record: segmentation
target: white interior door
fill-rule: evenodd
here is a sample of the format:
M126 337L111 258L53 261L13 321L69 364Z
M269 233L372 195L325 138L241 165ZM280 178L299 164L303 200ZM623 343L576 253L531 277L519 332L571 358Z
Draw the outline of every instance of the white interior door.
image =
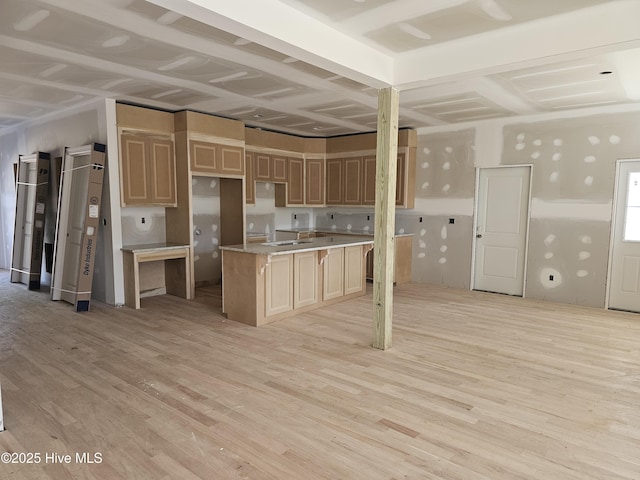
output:
M64 273L62 280L62 299L70 303L74 303L76 295L72 292L77 292L78 273L80 269L81 251L83 239L87 197L88 193L90 168L78 168L87 166L91 160L89 155L81 157L74 157L73 175L69 191L69 210Z
M34 224L36 193L36 188L35 186L38 182L38 164L37 160L26 164L27 172L27 178L26 182L31 185L25 187L26 195L24 212L23 235L23 246L22 257L20 266L21 272L21 283L29 284L31 268L31 260L33 241Z
M475 249L474 282L474 290L480 290L522 296L524 292L524 284L529 206L531 166L518 166L516 167L485 168L479 169Z
M615 211L612 245L611 268L609 283L609 308L640 312L640 160L619 162Z

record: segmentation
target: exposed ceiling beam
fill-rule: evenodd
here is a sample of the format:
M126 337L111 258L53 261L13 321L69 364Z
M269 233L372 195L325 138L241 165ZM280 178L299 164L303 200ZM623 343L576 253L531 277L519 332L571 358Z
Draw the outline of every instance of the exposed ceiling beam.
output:
M375 48L365 44L300 11L277 0L146 0L155 4L206 24L262 45L356 81L378 88L390 85L393 79L393 58Z

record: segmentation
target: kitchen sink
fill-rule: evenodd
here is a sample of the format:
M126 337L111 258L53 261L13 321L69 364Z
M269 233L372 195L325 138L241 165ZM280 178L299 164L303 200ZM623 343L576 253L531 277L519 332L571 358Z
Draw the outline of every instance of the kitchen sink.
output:
M269 246L291 246L303 244L312 243L312 240L282 240L284 241L279 241L262 243L262 245Z

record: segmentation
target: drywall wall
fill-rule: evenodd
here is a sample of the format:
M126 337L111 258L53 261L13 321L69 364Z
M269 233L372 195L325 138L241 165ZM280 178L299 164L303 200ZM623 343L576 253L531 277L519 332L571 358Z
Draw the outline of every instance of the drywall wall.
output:
M28 154L38 151L49 152L53 158L63 156L65 147L75 147L95 142L107 144L107 130L105 101L100 100L53 115L47 116L20 126L0 138L0 179L2 187L0 209L3 228L0 243L2 268L10 268L10 254L13 238L15 207L15 189L13 183L13 163L17 162L19 154ZM112 266L113 258L110 246L111 230L111 213L109 203L109 192L110 188L108 180L105 184L101 215L102 220L98 235L98 253L96 257L92 295L94 299L105 301L108 295L113 295ZM43 267L43 283L50 284L50 276ZM109 155L107 155L107 170L109 167ZM52 225L47 225L48 230Z
M221 283L221 258L219 249L220 235L220 187L218 178L206 177L192 177L193 240L194 250L194 273L196 286L201 286Z
M597 115L588 117L506 125L503 130L503 153L502 164L533 164L531 215L526 295L535 298L600 307L605 305L608 260L616 164L617 159L640 157L640 113L626 113Z

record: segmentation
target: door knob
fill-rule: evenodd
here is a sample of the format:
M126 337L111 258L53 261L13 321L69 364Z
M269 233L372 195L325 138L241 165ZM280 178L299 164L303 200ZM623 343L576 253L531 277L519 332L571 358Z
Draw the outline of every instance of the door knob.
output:
M482 238L482 234L477 234L476 237L478 238Z

